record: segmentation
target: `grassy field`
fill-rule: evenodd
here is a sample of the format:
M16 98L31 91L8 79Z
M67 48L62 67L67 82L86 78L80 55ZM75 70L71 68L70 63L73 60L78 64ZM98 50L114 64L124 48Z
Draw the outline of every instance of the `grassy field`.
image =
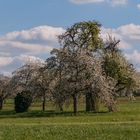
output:
M13 105L11 102L7 102L4 106L4 109L0 113L0 140L140 140L140 98L135 101L129 101L125 98L119 100L118 108L118 112L114 113L108 113L104 107L101 107L100 113L86 113L83 111L85 106L81 103L79 107L79 111L77 116L74 116L71 110L71 106L66 110L62 113L56 111L54 112L55 107L48 104L46 105L47 111L43 113L39 104L33 104L28 113L22 113L16 114L13 110Z

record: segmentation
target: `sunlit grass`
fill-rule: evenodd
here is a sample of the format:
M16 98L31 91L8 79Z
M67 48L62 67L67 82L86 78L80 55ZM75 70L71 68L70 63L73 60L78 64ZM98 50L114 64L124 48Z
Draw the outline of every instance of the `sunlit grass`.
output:
M72 109L72 105L70 105L68 109L65 107L63 112L58 111L56 107L51 103L46 103L46 111L44 112L41 111L41 103L34 103L29 110L29 112L15 114L13 102L8 100L4 106L4 109L0 113L0 140L13 140L11 139L22 140L60 140L64 139L65 140L114 140L139 140L140 138L140 98L135 101L129 101L125 98L121 98L123 99L119 99L118 108L118 112L109 113L105 107L101 106L99 113L92 113L94 112L86 113L84 110L85 105L82 101L79 106L79 111L77 115L78 116L74 116Z

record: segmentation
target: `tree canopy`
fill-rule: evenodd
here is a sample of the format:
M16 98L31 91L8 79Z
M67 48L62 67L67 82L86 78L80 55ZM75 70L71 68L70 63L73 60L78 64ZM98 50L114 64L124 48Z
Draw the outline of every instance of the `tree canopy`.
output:
M16 94L28 91L32 94L33 98L42 98L42 110L45 111L45 105L46 101L51 100L58 106L61 111L63 111L63 104L69 104L72 100L73 104L73 109L75 116L78 110L78 103L81 96L85 99L86 111L90 111L99 112L99 104L102 103L107 107L109 111L116 111L116 105L117 97L122 96L127 96L131 97L134 90L138 87L139 81L136 75L136 71L134 67L125 57L122 51L118 48L120 40L117 40L110 36L109 35L108 40L104 41L101 37L100 33L101 29L101 24L95 21L85 21L83 22L79 22L66 29L65 33L57 37L61 47L56 49L56 48L51 51L51 56L43 63L33 63L27 64L16 70L13 74L11 78L8 83L8 87L11 88L11 92Z

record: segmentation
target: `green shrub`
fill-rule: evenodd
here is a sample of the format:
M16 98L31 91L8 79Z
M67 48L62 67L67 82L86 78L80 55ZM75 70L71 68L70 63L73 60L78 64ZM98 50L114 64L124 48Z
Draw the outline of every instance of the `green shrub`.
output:
M32 97L30 92L28 91L22 91L20 94L19 92L15 98L15 110L17 113L24 112L28 111L28 109L30 106L32 102Z

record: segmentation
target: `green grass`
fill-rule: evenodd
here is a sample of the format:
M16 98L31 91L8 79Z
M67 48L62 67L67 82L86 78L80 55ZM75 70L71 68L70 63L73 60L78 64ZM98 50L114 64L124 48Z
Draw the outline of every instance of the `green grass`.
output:
M128 102L127 98L123 98L119 100L118 108L118 112L112 113L107 112L106 108L101 107L100 113L88 113L84 112L84 104L80 103L79 110L77 117L73 115L71 106L66 110L62 113L55 110L55 108L53 105L49 104L46 105L47 111L43 112L39 110L41 110L40 104L35 104L30 108L29 112L16 114L13 110L13 103L8 101L4 106L4 109L0 113L0 140L139 140L140 138L140 98L135 101Z
M140 136L140 126L136 124L120 124L122 125L118 124L94 125L89 125L91 124L86 125L84 124L80 125L75 124L77 125L16 125L10 126L12 125L2 126L0 128L1 138L7 140L15 139L16 140L80 140L110 140L139 140Z

